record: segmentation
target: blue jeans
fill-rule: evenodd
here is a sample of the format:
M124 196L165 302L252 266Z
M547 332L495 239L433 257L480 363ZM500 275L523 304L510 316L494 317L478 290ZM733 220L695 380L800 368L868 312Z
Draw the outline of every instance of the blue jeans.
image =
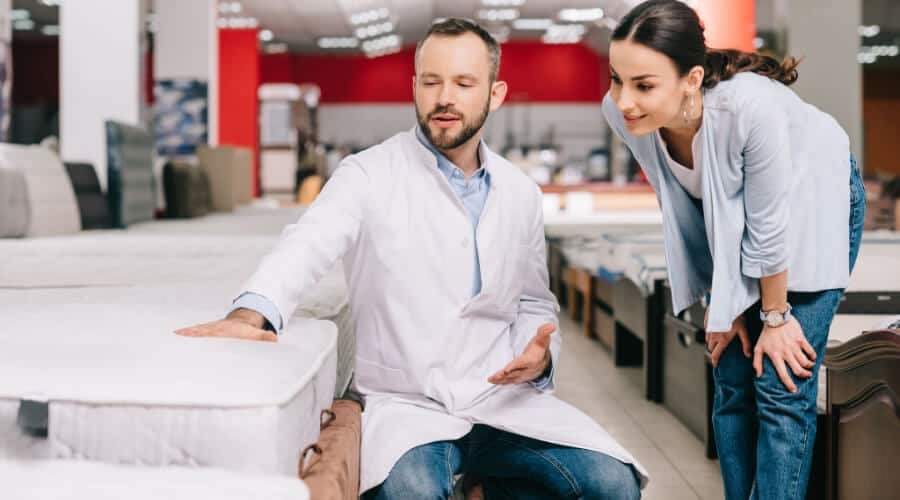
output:
M729 344L714 371L715 385L713 423L727 500L759 499L772 500L784 499L799 500L805 497L815 440L819 367L824 354L829 329L843 293L842 288L826 291L787 294L796 318L817 355L810 379L799 378L790 373L798 389L797 394L791 394L781 382L771 361L766 356L762 377L756 379L751 359L744 357L740 342L736 339ZM852 271L859 250L865 211L865 195L862 180L855 159L851 158L850 194L851 202L849 226L850 243L849 262ZM760 303L745 311L745 321L752 343L756 344L763 327L759 317Z
M435 442L414 448L403 455L393 468L384 483L362 495L365 500L448 499L454 492L454 476L462 473L466 484L482 483L485 499L574 499L635 500L641 498L638 477L631 466L606 455L587 450L556 445L499 430L483 425L475 425L471 432L460 440Z

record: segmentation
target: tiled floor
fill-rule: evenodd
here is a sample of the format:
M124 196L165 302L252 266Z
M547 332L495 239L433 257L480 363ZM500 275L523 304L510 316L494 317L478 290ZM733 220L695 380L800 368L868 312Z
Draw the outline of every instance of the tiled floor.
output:
M719 500L724 497L718 461L705 459L702 443L683 425L661 405L646 401L637 385L635 369L615 368L608 352L598 342L584 337L580 326L561 313L560 322L564 342L557 377L557 396L580 408L601 424L648 469L651 479L643 494L644 500Z

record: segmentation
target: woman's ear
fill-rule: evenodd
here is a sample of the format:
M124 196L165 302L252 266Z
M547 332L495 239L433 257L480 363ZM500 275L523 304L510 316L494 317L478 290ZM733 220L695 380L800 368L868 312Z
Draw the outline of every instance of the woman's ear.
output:
M698 91L701 87L703 83L705 76L705 70L702 66L699 65L692 67L687 76L688 91L693 92Z

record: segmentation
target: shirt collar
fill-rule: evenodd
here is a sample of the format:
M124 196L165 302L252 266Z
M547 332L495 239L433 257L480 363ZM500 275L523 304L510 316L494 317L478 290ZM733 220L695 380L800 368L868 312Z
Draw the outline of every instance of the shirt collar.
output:
M456 170L461 170L431 143L422 130L421 126L415 126L415 134L420 143L424 146L434 155L437 160L437 166L445 176L449 179ZM478 151L480 163L479 168L473 175L474 178L484 177L487 173L487 169L485 168L486 148L482 139L479 145Z

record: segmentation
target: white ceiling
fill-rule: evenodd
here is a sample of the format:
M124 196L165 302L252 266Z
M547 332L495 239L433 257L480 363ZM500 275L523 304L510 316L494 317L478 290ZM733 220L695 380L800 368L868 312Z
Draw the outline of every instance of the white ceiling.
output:
M485 8L480 0L243 0L244 12L259 19L261 27L272 30L277 41L287 42L292 50L317 51L316 41L321 37L352 36L353 27L349 21L350 14L375 8L386 7L390 10L396 33L401 36L405 45L416 43L434 19L440 17L461 17L475 19L479 10ZM527 0L519 9L521 18L555 18L562 8L591 8L602 7L610 18L623 15L631 5L636 4L636 0ZM539 37L541 32L512 32L512 38Z

